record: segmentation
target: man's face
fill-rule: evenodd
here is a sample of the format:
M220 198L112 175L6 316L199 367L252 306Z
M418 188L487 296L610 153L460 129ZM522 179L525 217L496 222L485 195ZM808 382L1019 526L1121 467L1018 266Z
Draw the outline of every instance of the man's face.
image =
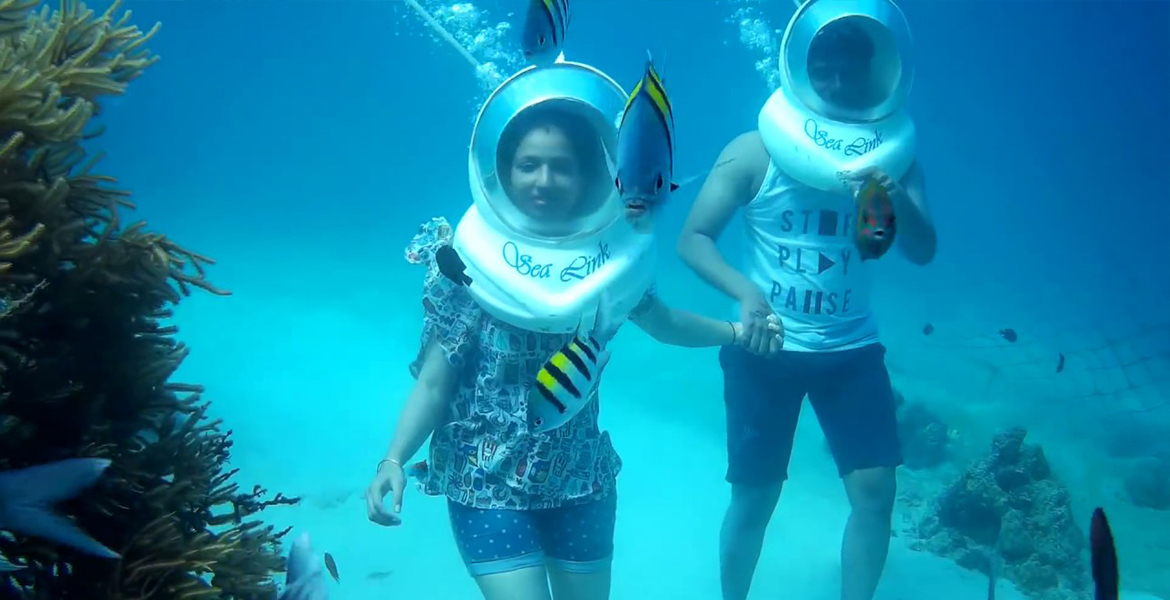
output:
M864 106L870 83L870 66L868 60L844 57L822 58L810 57L808 68L809 79L815 92L828 102L846 108L860 108Z

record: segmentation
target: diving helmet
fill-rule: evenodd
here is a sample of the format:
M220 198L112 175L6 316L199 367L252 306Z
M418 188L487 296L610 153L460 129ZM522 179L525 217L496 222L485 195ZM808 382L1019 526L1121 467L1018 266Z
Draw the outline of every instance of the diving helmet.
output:
M589 65L571 62L525 68L501 84L486 101L476 120L469 151L469 176L473 201L454 231L452 247L463 260L469 293L486 312L503 321L529 331L566 333L584 329L603 304L611 314L629 314L653 282L655 255L653 236L639 235L625 219L615 183L616 119L621 112L627 95L612 79Z
M867 123L882 120L900 109L911 91L914 76L913 41L908 24L901 10L890 0L807 0L792 17L782 39L780 53L781 87L789 90L809 111L826 118L845 123Z
M469 153L469 176L472 195L481 217L508 231L512 236L537 245L558 244L579 238L587 238L607 228L623 214L615 186L616 168L614 162L616 142L615 116L621 113L626 97L620 86L605 74L586 64L565 61L546 66L525 68L501 84L485 102L475 122ZM529 145L545 143L558 135L571 154L560 158L547 152L525 153Z

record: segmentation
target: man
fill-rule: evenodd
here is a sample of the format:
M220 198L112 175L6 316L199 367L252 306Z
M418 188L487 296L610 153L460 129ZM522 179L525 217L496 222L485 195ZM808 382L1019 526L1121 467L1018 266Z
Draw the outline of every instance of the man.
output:
M888 551L896 484L895 469L902 462L893 395L875 323L868 304L869 272L874 261L859 262L852 239L853 199L847 191L825 191L805 185L790 176L771 157L758 130L738 136L725 147L699 193L677 246L681 256L702 278L739 302L747 348L725 347L719 356L725 379L728 457L727 480L732 484L732 498L720 533L721 579L724 600L746 599L767 527L785 482L800 407L806 394L815 411L843 481L851 509L842 544L842 600L872 600ZM809 50L809 81L822 98L846 107L872 105L867 95L873 44L860 30L839 29L818 34ZM895 246L913 264L924 265L933 260L937 238L925 205L923 174L915 161L898 182L879 170L868 170L890 193L896 219ZM737 209L742 207L747 236L743 274L728 265L715 246L717 238ZM766 317L778 313L786 332L782 350L770 354Z

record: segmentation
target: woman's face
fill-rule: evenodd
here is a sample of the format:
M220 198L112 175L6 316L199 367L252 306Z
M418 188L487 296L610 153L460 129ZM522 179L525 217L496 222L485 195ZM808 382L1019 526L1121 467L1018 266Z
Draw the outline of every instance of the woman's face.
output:
M568 138L560 128L549 125L541 125L531 130L522 139L512 160L509 195L518 208L533 218L544 220L564 219L571 215L582 195L584 187L581 165Z

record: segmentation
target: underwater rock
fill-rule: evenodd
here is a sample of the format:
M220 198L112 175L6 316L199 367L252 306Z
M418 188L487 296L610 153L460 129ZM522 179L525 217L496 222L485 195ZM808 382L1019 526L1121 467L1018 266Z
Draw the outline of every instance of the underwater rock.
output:
M939 466L949 459L949 428L940 418L920 403L914 402L907 403L901 395L897 393L896 398L901 399L897 420L905 467L914 470L925 469Z
M1135 463L1130 469L1124 481L1124 487L1129 501L1136 506L1158 510L1170 510L1170 459L1151 457L1144 457Z
M913 532L919 539L911 547L953 559L960 566L980 570L989 551L997 553L1002 559L1001 576L1014 582L1023 593L1040 600L1069 600L1088 598L1090 583L1082 553L1087 545L1085 535L1073 517L1068 490L1055 478L1039 445L1025 443L1026 429L1013 427L994 436L989 455L969 468L936 498L933 507Z

